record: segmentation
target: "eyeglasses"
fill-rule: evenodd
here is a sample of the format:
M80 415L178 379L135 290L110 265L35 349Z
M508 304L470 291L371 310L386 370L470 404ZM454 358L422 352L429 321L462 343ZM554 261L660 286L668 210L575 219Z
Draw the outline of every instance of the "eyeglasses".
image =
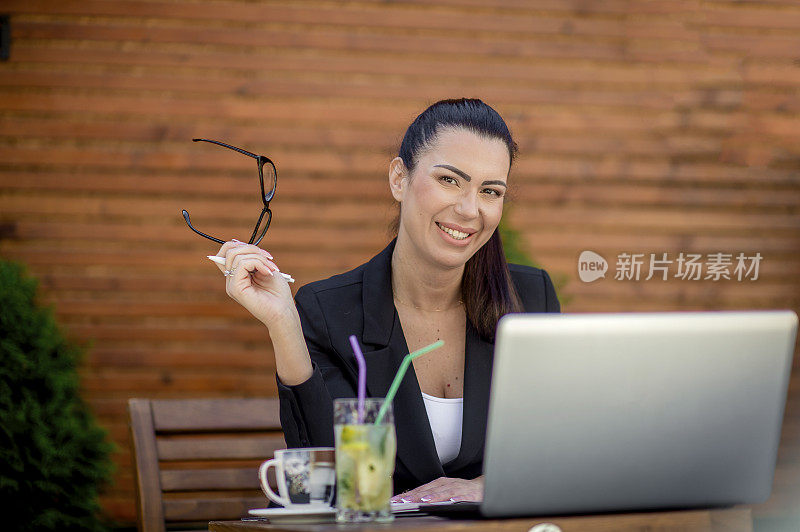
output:
M191 139L195 142L201 141L212 143L238 152L253 158L257 161L263 208L248 243L258 245L265 235L271 223L272 215L269 205L275 194L277 187L277 172L274 164L267 156L257 155L237 147L213 140L196 138L198 139ZM185 220L190 229L199 235L220 244L225 244L223 240L216 238L197 230L191 223L188 211L183 208L182 213ZM267 215L265 224L259 235L259 229L266 214ZM266 174L267 187L265 190L265 178L264 171L266 165ZM269 192L265 192L268 188Z

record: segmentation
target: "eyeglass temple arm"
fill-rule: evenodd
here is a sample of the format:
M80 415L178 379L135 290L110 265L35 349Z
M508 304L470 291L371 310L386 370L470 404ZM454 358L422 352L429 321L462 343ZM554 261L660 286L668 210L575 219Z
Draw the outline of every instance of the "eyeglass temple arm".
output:
M225 242L221 240L201 232L196 229L192 225L190 221L189 213L185 209L181 211L186 222L190 229L199 235L220 244L225 244Z
M207 142L219 145L238 152L256 159L260 159L260 156L250 152L237 147L214 140L198 138L194 138L192 142L204 141L202 142Z
M261 241L265 235L268 228L271 222L272 214L268 207L264 207L255 226L253 233L250 238L249 242L254 245L258 245ZM257 241L254 241L256 237L257 232L265 213L269 214L268 220Z

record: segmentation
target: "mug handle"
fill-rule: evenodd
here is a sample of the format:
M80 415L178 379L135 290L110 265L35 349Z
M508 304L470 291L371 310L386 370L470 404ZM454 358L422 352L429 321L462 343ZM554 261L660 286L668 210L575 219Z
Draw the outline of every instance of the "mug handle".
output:
M261 464L259 468L258 475L262 490L268 499L284 507L290 506L291 502L288 498L282 497L274 492L269 485L268 480L267 473L270 466L274 466L278 470L280 467L280 461L274 458ZM275 471L279 474L281 472Z

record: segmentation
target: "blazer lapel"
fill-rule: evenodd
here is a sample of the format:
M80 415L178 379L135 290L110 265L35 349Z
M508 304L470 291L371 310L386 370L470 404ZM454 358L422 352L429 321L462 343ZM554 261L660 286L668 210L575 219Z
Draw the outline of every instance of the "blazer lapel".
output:
M464 395L461 448L456 458L448 464L447 471L455 471L472 463L482 457L484 450L493 362L493 351L494 345L482 339L471 323L467 319L465 350Z
M397 371L408 350L401 324L394 305L391 284L391 259L395 241L392 241L384 250L367 264L364 271L362 289L362 301L364 312L364 329L362 341L367 369L367 386L370 397L385 397ZM393 401L398 458L421 485L445 474L438 457L418 382L412 365L408 369Z

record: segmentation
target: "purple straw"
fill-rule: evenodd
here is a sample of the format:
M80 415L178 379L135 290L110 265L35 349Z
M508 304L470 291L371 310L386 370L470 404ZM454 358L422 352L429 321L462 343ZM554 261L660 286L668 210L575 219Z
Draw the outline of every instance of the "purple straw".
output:
M358 423L361 424L364 422L364 410L366 391L366 363L362 352L356 337L355 335L351 335L349 338L353 351L357 361L358 367Z

